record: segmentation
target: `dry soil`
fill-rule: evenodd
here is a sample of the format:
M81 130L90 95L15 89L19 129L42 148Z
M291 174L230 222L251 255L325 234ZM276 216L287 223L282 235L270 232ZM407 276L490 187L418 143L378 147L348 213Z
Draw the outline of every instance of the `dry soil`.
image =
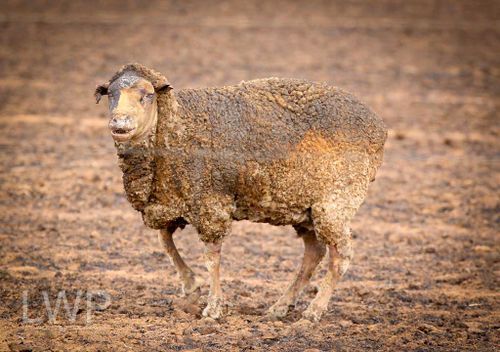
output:
M29 351L130 351L228 350L311 351L408 350L417 351L494 350L499 348L499 204L500 10L499 1L306 1L188 1L170 2L144 1L1 1L0 12L0 350ZM292 326L313 296L320 271L288 317L280 322L261 321L261 317L284 290L301 258L302 244L291 228L245 222L235 223L231 237L225 242L222 266L223 288L230 304L230 315L218 322L198 318L201 304L187 307L179 297L179 284L173 268L160 248L155 231L147 229L125 199L113 143L107 131L106 104L95 105L92 94L96 84L107 80L120 65L135 60L165 73L175 88L216 86L267 76L307 78L340 86L358 95L383 117L390 129L385 161L354 223L355 257L320 324L303 328ZM183 255L197 273L206 278L201 245L193 228L188 228L175 236ZM46 298L53 309L63 289L70 308L76 307L74 321L67 316L62 299L56 321L48 320ZM92 292L93 297L88 307L86 297Z

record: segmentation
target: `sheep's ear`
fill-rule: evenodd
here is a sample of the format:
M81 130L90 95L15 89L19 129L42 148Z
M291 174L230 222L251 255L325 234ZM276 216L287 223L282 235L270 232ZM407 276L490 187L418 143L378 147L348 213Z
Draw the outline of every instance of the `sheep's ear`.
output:
M168 92L169 90L173 89L171 85L167 83L168 84L164 84L157 88L155 90L156 93L164 92Z
M155 92L158 93L163 92L167 92L174 88L167 82L163 82L156 87L155 88Z
M108 90L109 84L105 83L107 84L102 84L97 86L95 90L94 95L96 100L96 104L98 104L101 99L102 96L108 94Z

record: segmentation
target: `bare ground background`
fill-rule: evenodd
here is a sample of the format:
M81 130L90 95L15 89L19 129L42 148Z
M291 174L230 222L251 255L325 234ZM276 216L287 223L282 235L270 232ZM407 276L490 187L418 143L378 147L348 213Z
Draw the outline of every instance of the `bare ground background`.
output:
M499 184L500 10L499 1L273 1L181 1L177 2L135 1L0 1L0 350L108 351L149 350L268 350L272 351L331 350L473 350L492 351L499 348ZM224 289L233 313L218 323L201 320L179 308L177 279L152 230L147 229L125 200L112 140L107 132L106 105L95 106L92 94L95 85L106 80L121 64L136 60L165 73L175 88L231 84L247 79L270 76L297 77L328 82L356 93L384 118L390 129L384 164L354 222L355 257L322 322L307 331L289 328L314 294L314 285L304 293L296 309L284 322L265 322L258 320L284 290L301 258L302 246L291 228L235 222L233 234L225 243L222 270ZM46 291L53 305L59 291L64 289L71 305L80 291L103 290L112 297L109 308L94 313L92 323L85 325L87 308L83 300L74 323L66 318L62 307L56 323L48 322L42 293ZM201 246L192 227L175 236L183 254L198 273L205 275ZM42 318L41 323L23 323L22 292L28 296L28 318Z

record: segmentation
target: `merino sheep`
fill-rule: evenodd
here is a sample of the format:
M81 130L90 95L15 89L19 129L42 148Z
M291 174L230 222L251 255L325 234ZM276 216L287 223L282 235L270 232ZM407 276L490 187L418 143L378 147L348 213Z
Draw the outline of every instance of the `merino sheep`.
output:
M148 227L160 230L159 238L176 268L182 283L184 295L199 295L200 283L178 253L172 238L175 229L192 223L205 247L206 264L210 277L210 292L203 315L218 319L223 313L224 303L220 285L219 270L222 239L229 234L232 220L247 220L278 225L293 225L305 246L303 261L293 281L284 294L269 310L268 314L274 318L285 317L329 248L328 270L315 298L302 315L307 320L318 321L326 308L336 283L346 271L352 257L352 243L349 224L367 194L367 189L381 163L387 131L383 121L353 96L337 88L304 80L271 78L242 82L237 85L218 88L187 89L174 92L164 75L138 64L129 64L121 68L108 83L98 86L94 94L98 103L102 95L108 95L111 119L109 125L118 153L127 198L133 207L142 213L144 222Z

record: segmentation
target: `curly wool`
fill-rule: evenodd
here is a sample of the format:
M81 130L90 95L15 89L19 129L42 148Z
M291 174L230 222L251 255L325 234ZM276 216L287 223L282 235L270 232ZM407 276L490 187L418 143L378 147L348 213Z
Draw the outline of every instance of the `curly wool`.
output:
M125 73L129 71L133 72L142 77L148 80L153 86L156 90L165 85L169 85L168 81L164 75L154 70L148 68L138 63L130 63L132 64L127 64L121 67L113 76L109 81L108 84L110 84Z
M141 205L135 208L141 211L146 225L153 228L164 228L173 222L187 222L196 226L203 241L214 242L228 233L231 221L245 219L279 225L291 224L312 227L311 211L330 199L342 199L348 196L343 190L349 189L357 207L365 197L368 183L373 180L382 160L387 131L381 119L352 95L337 88L304 80L270 78L245 82L229 87L159 91L157 96L158 122L155 135L154 147L151 175L126 190L128 194L139 194L143 188ZM113 77L111 82L125 72L132 70L150 81L156 88L168 82L164 76L139 64L123 66ZM334 240L334 234L326 236L322 239L329 244ZM350 214L357 209L352 208L344 211ZM143 201L147 192L147 201Z

